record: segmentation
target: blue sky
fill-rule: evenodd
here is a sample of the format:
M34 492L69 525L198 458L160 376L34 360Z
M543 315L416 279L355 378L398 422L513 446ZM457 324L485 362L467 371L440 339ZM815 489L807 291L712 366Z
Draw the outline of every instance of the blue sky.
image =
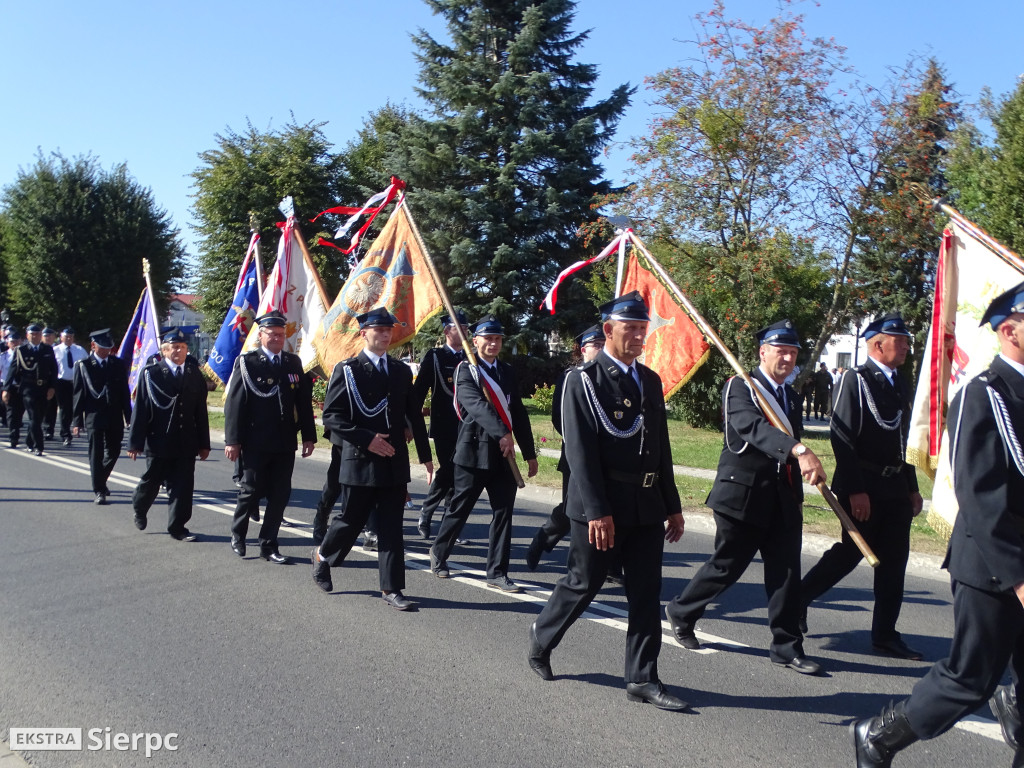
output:
M0 186L6 186L33 164L38 150L71 156L92 153L105 168L122 161L141 184L151 188L158 205L168 210L192 254L190 173L198 166L198 154L215 146L215 134L228 128L243 129L248 119L260 130L296 121L326 121L325 133L339 150L354 137L366 114L389 101L414 107L417 68L408 34L420 27L443 37L443 25L420 0L380 2L272 3L265 0L179 0L167 3L114 0L36 3L0 0L5 40L0 49L0 68L6 107L0 126ZM870 82L881 82L890 66L901 66L911 54L935 55L965 101L975 101L984 85L1001 95L1013 89L1024 66L1019 56L1024 7L1020 0L977 0L969 5L940 0L823 0L797 5L810 35L832 37L847 48L848 61ZM642 86L644 77L682 62L694 49L683 41L694 39L693 14L709 9L711 0L580 0L575 28L592 32L577 58L599 67L598 97L624 82ZM612 180L623 181L628 168L628 138L644 132L652 114L649 95L641 89L620 126L617 139L604 162ZM727 0L727 14L760 25L776 13L773 0Z

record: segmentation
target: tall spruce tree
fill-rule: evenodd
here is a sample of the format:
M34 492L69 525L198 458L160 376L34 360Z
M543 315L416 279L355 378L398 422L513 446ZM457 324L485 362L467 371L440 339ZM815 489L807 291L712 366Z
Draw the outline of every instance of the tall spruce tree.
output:
M421 68L419 93L429 106L429 115L411 120L394 155L394 166L409 185L410 205L452 297L473 317L489 311L498 315L508 327L507 344L515 343L521 350L537 349L554 320L537 312L538 304L562 266L581 255L580 226L595 218L594 199L610 190L596 157L608 143L633 91L627 84L617 87L608 98L590 104L597 72L595 67L572 60L587 34L571 32L575 4L569 0L426 0L434 12L446 20L451 43L439 42L421 29L413 38ZM584 306L585 318L559 312L558 319L572 327L592 321L592 306ZM571 287L577 298L584 295L581 285Z

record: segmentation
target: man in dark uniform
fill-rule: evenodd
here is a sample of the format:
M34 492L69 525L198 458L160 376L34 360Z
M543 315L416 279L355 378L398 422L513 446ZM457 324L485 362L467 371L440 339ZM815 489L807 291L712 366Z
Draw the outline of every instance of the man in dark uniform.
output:
M225 457L233 463L241 454L243 476L232 524L232 549L241 557L245 556L247 531L251 512L258 512L261 498L268 499L259 533L260 557L272 563L283 564L289 561L279 553L278 534L289 499L296 452L298 446L297 433L301 432L303 458L312 455L316 440L316 428L312 405L312 381L297 355L284 351L286 320L282 313L274 310L258 318L260 349L240 355L235 362L225 400Z
M894 754L919 739L932 739L948 729L991 697L1009 662L1019 694L1024 667L1024 450L1020 447L1024 428L1024 282L993 300L981 320L995 329L1001 351L987 371L970 380L952 400L947 417L949 453L954 490L959 508L943 566L950 571L954 605L954 628L949 657L935 664L915 686L909 699L886 707L880 716L856 721L849 726L859 768L889 767ZM1019 731L1013 766L1024 765Z
M446 315L441 319L444 328L445 346L429 349L424 355L414 385L417 402L421 409L429 391L431 396L429 434L433 441L438 463L438 467L421 508L418 529L424 539L430 539L432 517L439 504L451 496L454 488L454 468L453 459L460 422L455 411L453 395L455 369L464 358L464 353L461 348L458 324L464 336L469 337L468 321L463 310L456 310L456 319Z
M9 428L9 436L10 446L15 449L18 445L23 420L24 406L17 387L10 390L4 390L0 401L4 416L4 426ZM9 327L6 332L0 357L0 390L7 378L7 374L13 363L15 355L22 342L21 334L14 328Z
M379 554L379 585L386 604L404 612L416 604L405 597L405 563L402 524L407 485L410 479L407 433L411 428L419 459L432 475L433 465L421 408L414 394L411 369L387 353L396 319L383 306L358 316L359 331L366 345L357 357L344 360L335 367L326 394L323 419L333 444L341 449L340 478L344 495L344 509L333 514L323 542L312 550L313 578L318 587L328 592L334 589L329 568L342 565L369 517L374 513Z
M740 578L757 552L761 552L772 642L770 646L771 661L804 674L818 674L821 666L804 656L802 635L798 627L800 615L800 560L802 533L803 480L815 485L826 477L818 457L800 442L802 427L800 404L794 389L784 383L794 367L800 346L798 333L788 318L758 331L760 366L749 375L778 416L790 427L791 435L775 427L763 412L753 392L739 376L730 378L723 389L724 443L713 487L705 503L713 510L716 526L715 551L710 560L698 570L681 594L668 603L666 613L675 636L682 646L695 651L700 647L693 628L709 604Z
M629 614L625 660L626 693L630 700L650 703L665 710L683 710L687 704L667 691L658 678L657 661L661 646L660 595L664 540L675 542L683 535L684 524L678 492L675 486L661 379L654 371L634 361L642 352L650 319L642 295L634 291L601 306L605 348L594 360L568 373L562 399L562 426L571 477L565 509L571 523L568 573L559 580L544 608L530 629L528 663L543 680L553 680L549 656L574 621L584 612L602 586L614 556L622 563Z
M565 503L568 491L570 476L569 466L565 456L565 445L563 441L557 468L562 474L562 495L560 503L553 509L548 519L536 532L525 557L527 567L532 571L537 569L542 552L552 552L558 543L570 530L570 523L565 511ZM605 336L601 325L593 325L576 338L580 345L581 365L594 360L605 345ZM574 365L566 370L556 384L553 396L551 416L552 424L558 434L562 436L561 402L565 380L569 373L578 366Z
M148 365L141 374L136 389L136 399L130 422L127 454L133 461L145 450L147 468L133 494L134 523L139 530L147 528L147 515L162 486L166 486L169 499L168 533L178 541L195 541L197 537L186 527L191 518L194 486L195 457L206 460L210 451L210 441L207 402L207 386L196 359L188 354L187 336L177 328L166 331L161 340L162 361Z
M56 395L55 400L60 410L60 436L65 447L70 446L72 437L74 367L77 363L88 358L89 354L84 348L76 344L74 329L66 326L61 333L61 343L54 348L55 357L57 365Z
M26 439L27 450L42 456L44 447L43 425L46 415L47 403L55 397L57 367L52 348L42 343L42 325L32 324L27 327L27 343L17 347L3 384L3 402L7 405L12 391L17 392L28 416L28 427ZM13 428L11 434L12 447L16 446L19 435Z
M820 419L830 416L833 385L833 379L827 368L826 363L820 363L819 370L812 374L812 378L814 382L814 408L816 418Z
M46 440L52 440L54 437L58 407L59 385L56 384L59 380L59 364L58 366L58 376L55 380L55 395L53 398L49 399L46 405L46 412L44 420L44 436ZM43 328L42 337L42 343L54 350L55 362L56 363L56 343L57 334L55 330L47 326Z
M88 449L92 486L96 504L105 505L110 494L107 481L120 454L125 425L131 422L132 409L127 371L124 363L116 354L111 354L114 344L107 328L90 333L91 354L76 364L73 373L73 403L74 421L73 432L76 437L83 427L88 431Z
M534 477L538 469L531 425L520 395L518 383L511 365L497 360L503 341L503 329L497 317L488 314L475 325L473 339L479 363L477 367L463 361L456 370L455 397L461 421L454 456L454 492L451 507L442 521L435 541L429 553L432 572L439 578L448 578L447 561L466 522L482 492L486 489L492 511L486 572L486 586L506 592L520 592L520 588L508 575L512 534L512 521L517 485L507 457L514 457L516 440L528 465L528 477ZM486 383L497 401L494 406L486 399L483 388Z
M870 359L857 368L844 373L837 388L831 423L831 443L837 460L832 489L880 561L873 574L875 605L871 631L872 645L876 652L911 660L921 659L921 653L908 646L895 628L902 604L911 522L923 506L914 467L904 461L911 414L911 390L895 370L902 365L910 349L911 335L898 313L888 313L870 322L864 333ZM808 606L851 572L863 556L844 529L842 537L803 578L801 588L804 617Z

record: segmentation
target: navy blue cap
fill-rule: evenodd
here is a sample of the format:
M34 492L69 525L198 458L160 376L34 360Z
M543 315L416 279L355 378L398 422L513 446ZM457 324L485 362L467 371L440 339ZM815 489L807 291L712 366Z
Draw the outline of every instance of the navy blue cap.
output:
M459 325L468 326L468 320L464 311L460 309L455 311L455 314ZM452 321L451 315L446 314L442 316L441 321L444 327L451 327L455 325Z
M33 323L26 326L26 332L42 332L43 328L41 324L37 323Z
M637 291L632 291L603 304L599 308L601 315L602 321L615 320L650 321L647 306L641 294Z
M43 334L45 335L57 335L57 332L52 328L48 326L43 328Z
M396 318L384 307L378 307L356 317L360 330L370 327L393 327L396 322Z
M184 332L179 328L173 327L164 330L161 340L161 343L187 343L188 338Z
M912 334L907 329L902 318L898 312L891 312L874 319L865 329L862 335L864 339L870 339L876 335L881 334L897 336L903 336L912 338Z
M64 328L63 328L61 332L63 334L74 335L75 331L73 327L68 326Z
M791 320L785 319L765 327L756 332L759 345L769 344L775 346L787 346L801 348L799 341L799 335Z
M980 325L984 325L987 321L994 331L1013 314L1024 313L1024 281L999 296L990 303L981 320Z
M22 336L20 332L15 328L11 327L8 334L8 340L22 340Z
M260 328L286 328L287 322L285 317L279 310L273 310L255 319L255 321Z
M483 317L477 322L473 328L474 336L482 336L493 335L504 336L504 332L502 324L494 315L488 314Z
M576 338L581 347L591 342L599 341L604 342L606 338L601 325L594 325L587 329L579 335Z
M113 341L110 335L110 328L106 328L90 332L89 336L91 341L101 348L108 349L112 348L114 345Z

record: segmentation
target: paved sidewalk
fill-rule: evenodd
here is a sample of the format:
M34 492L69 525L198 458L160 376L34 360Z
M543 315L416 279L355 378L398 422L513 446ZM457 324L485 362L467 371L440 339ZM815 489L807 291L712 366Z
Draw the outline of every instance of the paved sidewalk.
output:
M26 768L30 765L17 753L10 751L7 742L0 741L0 768Z

